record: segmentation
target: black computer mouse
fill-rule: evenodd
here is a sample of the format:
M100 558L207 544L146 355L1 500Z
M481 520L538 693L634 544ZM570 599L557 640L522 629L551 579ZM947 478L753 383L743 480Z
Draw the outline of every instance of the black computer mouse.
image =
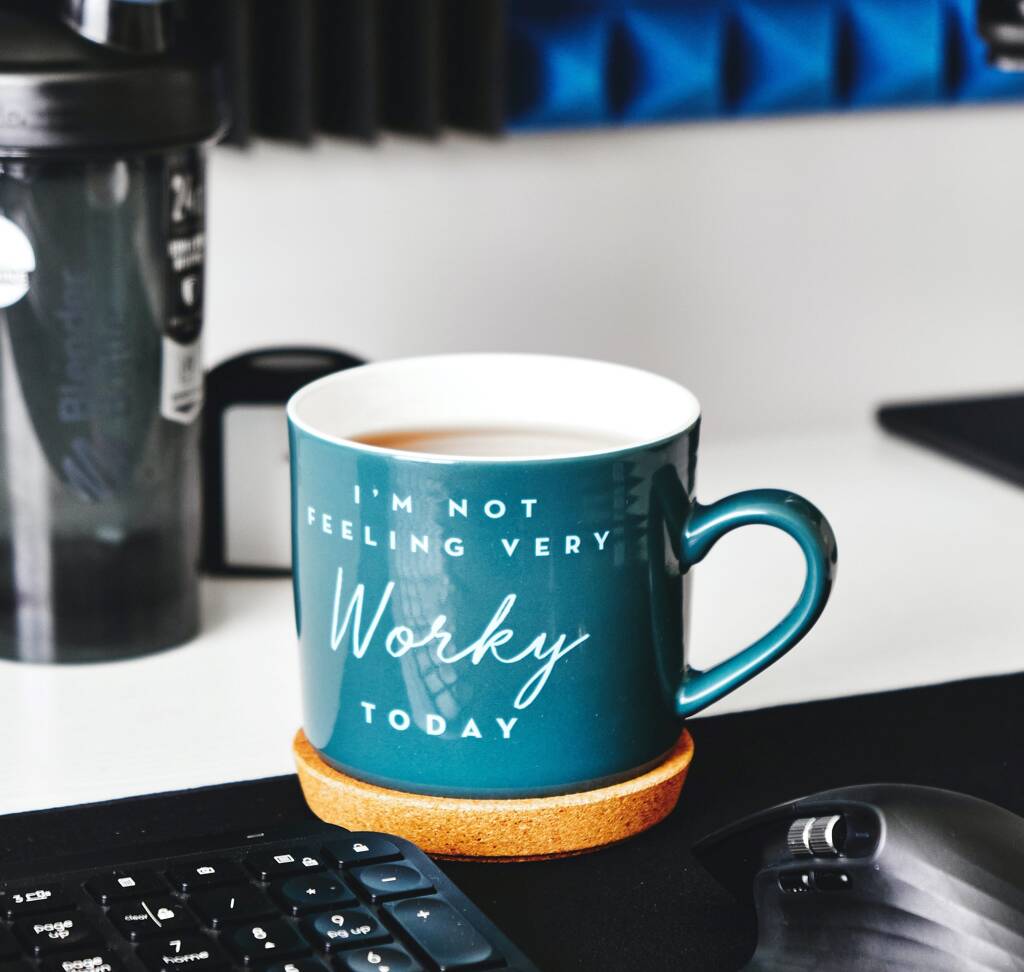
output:
M912 785L874 784L826 791L763 811L704 838L694 847L694 855L718 880L740 898L752 899L758 916L758 946L745 971L814 970L873 972L1024 972L1024 818L985 801L949 791Z

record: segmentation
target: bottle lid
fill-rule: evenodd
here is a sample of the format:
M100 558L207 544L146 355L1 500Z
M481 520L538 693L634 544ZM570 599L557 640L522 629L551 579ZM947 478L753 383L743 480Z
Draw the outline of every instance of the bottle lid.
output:
M175 56L145 57L124 53L89 42L56 20L29 14L0 11L0 157L100 154L146 151L206 143L222 133L226 125L225 103L215 70Z
M173 0L63 0L63 18L66 24L85 38L106 46L136 53L153 54L166 51L171 43Z

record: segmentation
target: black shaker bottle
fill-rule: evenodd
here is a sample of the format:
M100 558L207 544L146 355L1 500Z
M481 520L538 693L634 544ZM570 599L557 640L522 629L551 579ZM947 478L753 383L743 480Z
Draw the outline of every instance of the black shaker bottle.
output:
M198 630L199 484L199 418L203 393L200 347L205 252L204 149L223 130L223 105L212 70L166 55L146 57L93 44L53 18L4 10L0 1L0 657L40 662L86 661L132 656L183 643Z

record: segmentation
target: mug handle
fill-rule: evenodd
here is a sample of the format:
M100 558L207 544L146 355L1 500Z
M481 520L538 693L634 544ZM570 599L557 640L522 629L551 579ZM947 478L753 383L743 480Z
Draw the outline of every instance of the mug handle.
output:
M799 495L781 490L760 489L741 492L705 506L694 501L682 529L680 548L680 567L684 572L702 560L718 540L736 528L757 524L776 527L796 540L804 554L806 563L806 579L798 601L786 617L769 632L744 650L706 671L686 667L676 697L677 713L684 718L697 713L737 688L772 664L799 642L819 618L829 597L836 570L837 546L831 526L819 510Z

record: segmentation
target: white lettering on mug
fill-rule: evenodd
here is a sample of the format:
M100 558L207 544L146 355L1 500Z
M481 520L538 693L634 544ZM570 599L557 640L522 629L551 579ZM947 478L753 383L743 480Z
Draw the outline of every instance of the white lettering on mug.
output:
M427 736L440 737L449 730L449 720L437 713L429 712L423 717L422 729ZM386 722L391 729L398 732L405 732L411 728L414 721L406 710L397 708L389 711ZM472 738L481 739L494 736L493 732L482 730L476 717L467 717L463 723L462 729L457 732L458 738ZM518 716L507 719L498 717L493 720L497 724L502 740L509 740L518 721ZM380 725L374 722L374 715L378 704L364 700L359 703L364 712L364 722L368 725Z
M513 728L518 721L518 717L514 717L509 720L505 720L499 717L496 720L502 733L504 739L509 739Z
M504 624L516 604L517 595L513 593L505 597L476 640L461 648L452 645L453 636L447 627L447 617L441 613L420 638L407 626L395 626L384 637L384 649L393 658L401 658L410 651L432 645L438 663L452 665L465 661L479 667L487 658L503 665L515 665L532 661L541 663L522 685L513 702L515 708L521 710L529 707L545 688L559 663L570 653L591 638L589 632L579 634L573 641L565 632L554 636L541 632L519 649L501 650L516 638L515 628ZM350 631L353 658L362 659L371 645L396 588L395 581L388 581L364 632L363 613L366 596L365 583L357 584L350 598L343 619L341 610L345 568L339 567L337 572L330 641L332 651L337 651Z
M490 519L499 519L505 516L507 512L507 504L500 499L491 499L485 503L483 509L486 516ZM448 498L448 516L453 519L456 514L464 518L468 518L470 514L469 509L469 500L465 498L458 499ZM537 498L524 498L519 501L523 508L525 519L533 518L534 508L538 502Z
M389 712L388 717L389 724L397 731L404 731L408 729L411 723L410 715L402 709L394 709Z
M328 536L337 536L348 542L358 542L369 548L385 548L393 553L405 550L411 553L430 555L434 553L448 557L460 557L472 552L472 547L462 536L438 536L432 533L416 533L409 530L372 524L357 524L351 519L343 519L340 513L322 513L309 504L306 510L307 525ZM605 552L611 529L600 532L591 532L585 538L578 534L486 537L475 543L500 545L508 558L531 556L538 558L560 555L575 556L592 549ZM414 494L383 493L375 486L371 491L374 498L385 497L392 513L402 512L412 514L420 505ZM486 501L479 508L479 514L492 521L509 518L510 502L494 498ZM469 498L447 498L448 516L468 519L473 515ZM518 499L524 519L532 519L539 500L532 498ZM358 505L362 505L359 487L354 487Z
M332 622L331 651L337 651L351 622L353 623L352 633L353 651L354 657L361 658L365 655L370 642L391 597L395 586L394 582L388 583L368 630L365 639L359 640L362 626L362 612L365 595L365 585L359 583L350 601L343 623L339 631L338 620L341 600L343 576L343 568L338 567Z
M441 716L433 713L428 713L425 720L425 729L427 734L431 736L438 736L443 735L446 730L447 726L446 720Z

